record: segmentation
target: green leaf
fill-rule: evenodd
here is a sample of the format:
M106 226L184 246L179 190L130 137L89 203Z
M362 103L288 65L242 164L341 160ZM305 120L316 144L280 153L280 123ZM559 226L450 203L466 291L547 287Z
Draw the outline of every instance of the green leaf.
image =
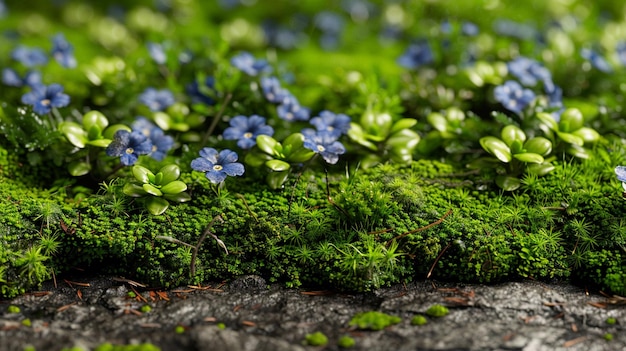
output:
M542 112L536 115L539 120L544 124L548 126L550 130L557 131L559 130L558 124L552 115L548 113Z
M491 136L487 136L480 139L480 143L483 148L488 152L493 155L501 161L507 163L511 161L512 157L511 152L508 146L501 140L495 137Z
M548 162L544 162L544 163L535 164L531 164L527 166L527 172L530 173L534 174L538 176L543 176L555 169L555 166Z
M351 127L348 131L348 135L350 139L363 146L373 151L377 151L377 147L375 144L368 140L366 135L361 126L355 123L350 123Z
M177 180L170 182L160 188L161 192L165 194L175 194L180 193L186 190L187 190L187 186L184 182Z
M179 192L181 193L171 194L164 194L163 197L164 198L170 201L177 202L186 202L191 200L191 196L188 193L184 192Z
M280 154L277 148L282 148L281 144L273 138L267 135L257 135L256 141L258 148L264 152L269 155L276 156Z
M282 144L285 149L287 146L291 146L292 150L295 148L299 148L303 146L304 140L305 139L303 134L299 133L293 133L283 140Z
M87 142L87 145L90 145L103 148L105 148L113 141L110 139L98 139L96 140L91 140Z
M377 137L381 138L381 140L386 138L386 136L390 133L390 129L393 122L392 116L388 113L375 113L371 111L366 111L362 116L360 120L361 125L364 131L369 134L373 137Z
M86 113L83 117L83 125L86 131L96 127L99 131L103 131L107 127L109 122L107 118L101 112L93 110Z
M122 124L114 124L105 129L102 135L106 139L114 139L114 136L117 131L121 130L125 130L129 132L132 132L131 128L126 125Z
M535 137L530 139L525 142L523 148L528 152L535 153L540 155L545 156L549 155L552 150L552 145L551 141L543 137Z
M170 164L161 168L159 171L163 176L161 180L162 181L155 183L158 185L164 185L169 183L179 178L181 171L180 172L180 167L175 164Z
M148 183L150 182L150 178L154 176L152 172L148 169L144 167L139 165L135 165L132 169L133 176L141 183L143 184Z
M292 151L288 158L288 161L294 163L300 163L305 162L311 159L315 154L312 150L302 147L298 149L299 150Z
M518 127L514 125L507 125L502 129L501 134L502 139L508 146L512 148L513 143L517 141L521 144L526 140L526 136L524 132Z
M578 145L573 144L566 148L566 152L576 157L583 159L587 159L591 158L591 154L588 150L583 147Z
M277 160L273 159L275 160L270 160L266 162L265 163L266 166L272 170L277 172L286 171L290 169L290 164L281 160Z
M273 189L277 189L281 188L284 183L287 179L289 174L289 171L284 171L280 172L272 172L268 174L266 179L269 186Z
M159 127L165 131L172 129L172 124L173 126L174 122L170 116L167 113L163 112L155 112L152 117L154 121Z
M129 196L134 197L142 197L147 195L147 193L143 188L141 185L134 183L126 183L123 188L123 193Z
M154 179L151 179L151 182L156 185L159 186L164 184L162 181L163 177L163 173L161 172L159 172L155 174ZM150 177L149 178L150 180Z
M577 130L583 127L584 118L581 112L576 108L569 108L562 112L560 119L558 123L559 127L559 131L569 133Z
M591 128L585 127L583 127L573 132L572 133L572 134L581 138L582 138L584 143L592 143L596 142L600 139L600 135L598 132Z
M256 148L255 147L252 151L245 156L244 161L246 164L252 167L259 167L263 165L267 161L272 159L272 157L271 156L264 153L258 152L260 151Z
M579 146L583 146L584 145L584 141L582 137L569 133L561 132L557 132L558 137L565 142L571 144Z
M68 169L69 173L73 176L81 176L89 173L91 169L91 165L89 163L80 161L77 161L73 162L68 165Z
M145 183L145 184L141 185L145 192L151 195L159 197L163 195L163 194L159 189L154 186L150 184Z
M149 212L154 215L159 215L165 212L169 206L169 205L168 201L162 198L152 197L146 199L145 205Z
M517 189L521 186L521 181L519 178L508 176L498 176L495 181L498 186L502 189L506 191L513 191Z
M419 135L415 132L409 129L403 129L398 132L393 134L385 143L393 148L403 148L411 152L415 149L420 140Z
M87 133L80 125L74 122L63 122L59 124L59 130L63 133L70 143L79 148L84 148L88 140Z
M414 126L417 122L417 120L412 118L403 118L394 123L389 133L389 134L393 134L405 129L408 129Z
M448 122L446 118L440 113L430 113L427 117L427 121L437 130L441 132L444 132L448 130Z
M513 155L514 158L520 161L527 163L543 163L544 159L541 155L533 153L518 153Z

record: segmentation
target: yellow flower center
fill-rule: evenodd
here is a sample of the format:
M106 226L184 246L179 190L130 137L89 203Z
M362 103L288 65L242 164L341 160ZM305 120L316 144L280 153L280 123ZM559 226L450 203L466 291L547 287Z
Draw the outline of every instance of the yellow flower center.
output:
M253 134L254 133L249 132L247 132L243 134L243 137L248 139L252 138Z
M128 148L125 150L126 154L132 154L134 153L134 149L132 148Z
M320 152L326 151L325 150L324 146L320 145L317 145L317 150Z
M220 171L224 168L220 165L214 165L213 168L214 171Z
M47 106L51 104L51 100L49 99L45 99L41 101L41 104L45 106Z

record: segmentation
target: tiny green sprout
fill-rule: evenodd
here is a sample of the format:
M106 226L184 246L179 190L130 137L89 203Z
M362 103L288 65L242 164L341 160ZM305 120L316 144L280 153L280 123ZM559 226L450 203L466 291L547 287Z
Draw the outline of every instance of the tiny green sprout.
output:
M13 305L9 305L6 312L16 314L21 312L21 309L17 306Z
M338 346L341 348L349 348L354 347L356 343L355 339L349 336L345 335L343 336L341 336L338 341Z
M436 305L433 305L427 309L426 314L427 315L431 317L441 317L446 316L449 312L448 308L444 306L439 304L434 304Z
M177 325L174 330L176 334L181 334L185 333L186 329L185 327L181 325Z
M134 292L132 291L130 291L127 293L127 297L132 298L134 298L138 295Z
M617 322L616 318L612 317L608 317L606 320L606 323L610 325L615 325Z
M411 320L411 325L421 326L427 324L427 319L424 315L418 314L419 315L415 315Z
M220 322L216 324L217 328L221 330L224 330L226 327L225 323L221 322Z
M23 350L24 351L36 351L36 348L33 346L32 346L28 345L30 346L25 346Z
M152 309L152 307L151 306L146 304L146 305L141 306L140 311L144 313L147 313L151 311Z
M163 167L155 174L145 167L137 165L133 166L132 171L134 177L137 182L130 182L124 185L123 191L126 195L134 197L146 197L145 205L149 212L154 215L159 215L165 212L169 206L169 201L180 202L186 202L192 198L185 192L187 185L178 179L180 175L180 168L174 164L170 164Z
M613 334L608 332L604 334L603 337L606 341L612 341L613 339Z
M32 325L31 319L27 318L23 320L22 319L21 324L26 327L31 327Z
M399 317L390 315L382 312L374 311L368 311L359 313L352 318L349 324L351 326L355 326L361 329L377 330L381 330L391 325L397 324L401 322L401 318Z
M328 343L328 339L326 335L319 331L314 333L308 334L305 337L305 342L307 345L314 346L323 346L327 344Z

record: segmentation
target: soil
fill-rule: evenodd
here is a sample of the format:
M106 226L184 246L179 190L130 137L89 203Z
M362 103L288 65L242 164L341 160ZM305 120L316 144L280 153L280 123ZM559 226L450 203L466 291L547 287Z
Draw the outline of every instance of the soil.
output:
M57 279L57 288L51 282L45 284L41 292L30 293L11 300L0 301L0 351L23 351L28 345L39 351L53 351L74 347L90 350L105 342L121 345L151 343L164 350L272 350L341 350L337 343L340 337L347 335L355 340L354 350L626 350L626 299L589 292L583 288L564 284L547 284L529 281L492 285L470 285L423 281L376 290L370 293L348 294L329 291L311 291L268 286L262 278L248 275L228 283L194 287L183 287L165 291L145 289L132 282L113 277L98 277L90 279ZM366 311L378 311L403 318L401 322L378 331L357 329L349 323L355 314ZM433 304L441 304L448 307L450 313L442 317L427 317L427 324L421 326L411 325L411 319L418 314L423 314ZM307 346L303 342L308 333L323 332L329 339L327 346ZM11 305L19 307L20 312L8 312ZM151 310L142 312L142 306L150 305ZM140 294L131 298L133 290Z

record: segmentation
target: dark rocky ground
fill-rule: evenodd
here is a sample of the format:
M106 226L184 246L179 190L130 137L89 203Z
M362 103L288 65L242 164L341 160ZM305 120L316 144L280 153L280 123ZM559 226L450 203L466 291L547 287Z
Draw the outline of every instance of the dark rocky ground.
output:
M132 298L127 295L133 286L108 277L99 277L94 279L75 281L57 280L58 287L47 284L41 293L33 293L11 300L0 301L0 351L22 351L29 344L39 351L56 350L77 346L89 351L101 343L130 344L149 342L165 350L338 350L337 341L342 335L351 335L356 341L355 350L626 350L626 300L587 292L580 287L532 282L517 282L491 286L454 284L425 281L396 286L365 294L343 294L319 291L290 290L269 286L259 277L245 277L223 285L215 284L210 287L184 287L168 291L150 291L136 287L142 297ZM379 331L362 331L349 326L350 320L357 312L376 310L401 317L400 323ZM428 324L421 326L410 325L411 318L437 303L448 305L450 312L446 317L428 319ZM322 331L330 339L326 347L303 346L306 334ZM20 313L7 313L9 305L20 307ZM138 312L146 303L153 307L148 313ZM31 326L22 325L25 318L31 319ZM607 333L613 335L613 341L604 340ZM615 318L616 324L607 323L608 318Z

